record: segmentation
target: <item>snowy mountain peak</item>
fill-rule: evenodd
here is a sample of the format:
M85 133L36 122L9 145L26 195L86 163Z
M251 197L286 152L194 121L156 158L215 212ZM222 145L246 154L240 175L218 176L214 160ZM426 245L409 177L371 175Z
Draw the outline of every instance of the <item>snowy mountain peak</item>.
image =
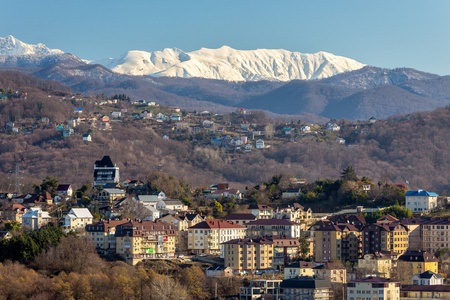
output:
M296 79L315 79L326 78L344 72L360 69L365 65L354 60L324 52L320 52L313 54L305 54L279 49L236 50L228 46L223 46L217 49L202 48L191 52L185 52L176 48L167 48L161 51L150 52L133 50L126 53L118 59L99 60L91 62L101 64L119 73L131 75L146 75L176 77L198 77L234 81L246 81L269 80L289 81Z
M24 43L13 36L9 35L4 38L0 37L0 55L6 55L10 56L21 55L46 55L61 54L65 52L57 49L49 49L44 45L40 43L36 45L28 44Z

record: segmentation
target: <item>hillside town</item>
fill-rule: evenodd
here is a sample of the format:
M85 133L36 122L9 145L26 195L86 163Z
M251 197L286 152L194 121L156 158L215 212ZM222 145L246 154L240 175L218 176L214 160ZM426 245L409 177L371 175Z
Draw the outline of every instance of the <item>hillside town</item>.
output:
M84 204L82 195L89 189L85 186L77 190L69 183L61 184L53 178L47 178L40 187L40 192L19 195L12 193L1 193L3 203L1 215L5 228L22 227L34 232L53 224L92 243L99 255L117 257L132 265L149 260L171 260L183 263L198 261L209 264L205 271L207 276L241 277L248 278L248 286L243 286L235 297L239 299L320 299L411 299L450 299L450 287L446 280L450 265L449 234L450 218L430 217L432 212L446 205L448 199L430 191L418 190L404 191L405 209L413 213L410 217L398 218L388 213L387 207L369 208L361 206L332 213L317 213L297 202L302 192L302 181L298 180L283 192L282 198L292 200L289 205L248 204L245 192L230 187L228 183L217 183L197 196L215 207L221 206L217 199L232 198L240 203L241 210L226 215L221 219L203 215L201 209L192 209L180 199L169 199L163 190L151 191L146 183L139 180L122 180L119 168L108 155L93 163L92 183L95 188L94 201ZM2 239L9 239L15 234L13 230L2 231ZM370 215L382 215L371 222L366 221ZM365 190L371 189L371 185L367 183ZM52 184L55 190L48 189Z

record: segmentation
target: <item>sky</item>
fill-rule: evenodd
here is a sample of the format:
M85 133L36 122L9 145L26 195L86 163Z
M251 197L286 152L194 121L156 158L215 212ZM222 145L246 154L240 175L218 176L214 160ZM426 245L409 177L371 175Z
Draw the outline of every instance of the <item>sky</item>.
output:
M276 1L256 0L209 0L131 1L117 0L73 0L1 0L2 14L0 21L0 37L11 35L26 43L33 44L42 43L51 48L71 53L82 59L92 60L109 57L116 58L131 50L155 51L175 47L187 52L205 48L218 48L224 45L241 50L266 49L282 49L303 53L328 52L354 59L362 63L385 68L407 67L442 75L450 75L450 0L394 0L363 1L335 0L326 1L316 0L280 0Z

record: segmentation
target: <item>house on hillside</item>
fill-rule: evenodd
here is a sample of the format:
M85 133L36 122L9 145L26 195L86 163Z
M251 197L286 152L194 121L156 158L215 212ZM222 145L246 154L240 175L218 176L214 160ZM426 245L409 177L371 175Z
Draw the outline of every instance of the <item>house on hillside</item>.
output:
M339 126L335 123L327 123L327 130L334 131L338 131L340 130L340 126Z
M71 185L72 184L59 184L57 190L57 194L60 195L65 196L72 197L73 193L73 189Z
M92 142L92 137L90 133L86 133L88 134L84 134L82 138L83 141L86 142Z
M44 226L48 224L48 223L51 219L50 215L46 211L42 211L40 207L34 207L36 208L32 208L28 211L22 216L22 225L25 227L29 227L31 231L37 230Z
M66 231L84 229L86 225L91 224L92 224L93 220L93 216L87 208L72 208L66 216L63 228Z
M258 149L264 149L265 146L264 141L265 140L259 139L258 139L255 144L255 148Z

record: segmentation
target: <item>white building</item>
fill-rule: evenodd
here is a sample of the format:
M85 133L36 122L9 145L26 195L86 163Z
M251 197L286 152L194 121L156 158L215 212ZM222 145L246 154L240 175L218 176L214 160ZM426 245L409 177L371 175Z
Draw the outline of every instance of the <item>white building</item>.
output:
M339 126L335 123L327 123L327 130L334 131L338 131L340 130L340 126Z
M37 230L48 223L51 218L48 213L48 212L40 210L42 209L40 208L35 208L33 207L22 216L22 225L28 227L32 230Z
M256 142L256 146L255 144L256 149L264 149L265 145L263 140L262 139L258 139Z
M89 224L92 224L93 220L93 216L87 208L72 208L66 216L65 218L65 222L63 226L66 231L67 231L85 228L84 227Z
M222 243L235 239L241 239L245 237L246 227L229 221L206 220L188 228L188 249L197 254L204 253L218 254L222 253L223 247Z
M426 272L419 274L415 274L412 278L412 284L415 285L443 285L444 283L444 277L431 271L426 271Z
M405 196L406 200L406 207L412 210L412 212L427 212L436 208L437 208L437 200L438 194L431 192L424 191L420 189L416 191L410 191L406 192Z

